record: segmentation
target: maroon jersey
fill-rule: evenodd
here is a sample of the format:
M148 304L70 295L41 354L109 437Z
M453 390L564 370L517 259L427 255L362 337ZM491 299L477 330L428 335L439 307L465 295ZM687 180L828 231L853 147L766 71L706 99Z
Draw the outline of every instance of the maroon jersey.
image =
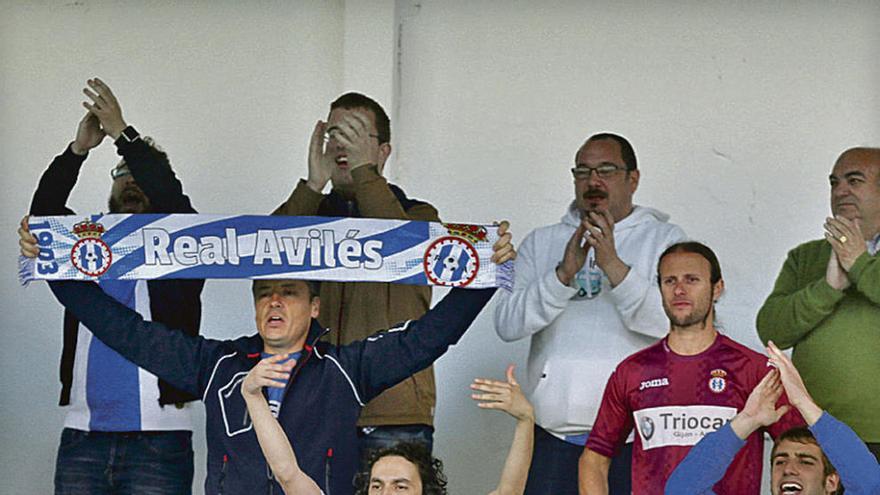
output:
M622 361L608 380L595 425L589 435L586 447L604 456L613 457L634 427L636 431L632 462L632 487L635 494L663 494L665 484L671 473L692 447L706 434L716 430L732 419L743 407L750 393L769 370L766 357L720 334L714 343L702 353L692 356L680 356L668 348L666 338ZM760 494L760 488L763 451L763 429L750 436L714 490L719 495ZM767 430L774 437L791 427L803 425L803 419L795 412L789 413ZM781 403L788 403L784 395Z

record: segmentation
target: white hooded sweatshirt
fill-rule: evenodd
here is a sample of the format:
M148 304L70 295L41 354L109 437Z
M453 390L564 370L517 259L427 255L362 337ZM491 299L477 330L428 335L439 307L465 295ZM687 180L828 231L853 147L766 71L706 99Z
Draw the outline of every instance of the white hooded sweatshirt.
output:
M614 225L614 240L618 256L631 270L617 287L612 288L607 278L595 264L592 249L578 279L585 290L562 285L556 274L556 268L563 258L566 245L580 222L579 212L572 203L560 223L536 229L525 238L518 252L515 268L515 280L512 292L500 291L495 313L495 327L500 338L509 342L531 336L531 345L528 360L526 390L535 408L537 424L559 438L587 433L592 429L607 380L618 363L631 354L651 344L668 332L669 324L663 310L656 278L658 258L668 246L686 239L684 231L676 225L667 222L669 216L652 208L636 206L628 216ZM590 295L590 264L593 264L593 289Z

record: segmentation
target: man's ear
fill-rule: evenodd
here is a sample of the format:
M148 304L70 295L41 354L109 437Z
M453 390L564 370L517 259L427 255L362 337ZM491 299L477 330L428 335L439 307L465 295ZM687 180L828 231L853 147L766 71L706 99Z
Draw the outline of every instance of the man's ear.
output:
M640 177L640 171L637 169L628 172L628 181L632 194L636 191L639 183Z
M392 151L392 147L390 143L381 143L378 148L378 160L377 166L379 174L382 175L383 173L385 164Z
M315 296L310 300L311 309L310 314L311 318L317 318L320 312L320 296Z
M718 282L716 282L713 288L713 301L716 302L720 299L724 291L724 282L721 278Z
M840 488L840 477L838 473L832 473L825 478L825 492L829 494L837 494Z

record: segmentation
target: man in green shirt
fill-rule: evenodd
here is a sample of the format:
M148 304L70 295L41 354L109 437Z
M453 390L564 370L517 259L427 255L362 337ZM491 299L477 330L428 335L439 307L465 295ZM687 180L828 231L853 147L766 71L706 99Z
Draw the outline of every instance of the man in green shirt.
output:
M766 343L770 339L783 348L794 347L793 361L802 374L807 387L819 405L852 427L876 456L880 459L880 260L876 257L880 244L880 148L851 148L838 157L830 176L832 217L826 218L824 239L807 242L790 251L772 292L758 313L757 327L760 338Z

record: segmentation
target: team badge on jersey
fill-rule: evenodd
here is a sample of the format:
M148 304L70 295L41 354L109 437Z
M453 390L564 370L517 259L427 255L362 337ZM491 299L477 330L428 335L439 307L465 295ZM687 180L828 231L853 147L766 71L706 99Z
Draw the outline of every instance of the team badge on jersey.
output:
M93 277L97 277L105 273L112 263L112 251L101 237L105 230L104 225L89 220L85 220L74 225L73 232L79 239L73 246L71 250L71 262L80 272Z
M640 431L645 440L646 441L650 441L654 434L655 428L654 422L649 416L644 416L639 419Z
M709 381L709 388L712 392L716 393L720 393L726 390L727 386L727 379L726 381L727 372L722 369L715 369L710 372L711 377Z
M423 264L425 272L430 281L437 285L455 287L464 287L474 280L479 269L479 259L477 251L468 240L458 237L447 236L438 239L429 246L425 254Z

